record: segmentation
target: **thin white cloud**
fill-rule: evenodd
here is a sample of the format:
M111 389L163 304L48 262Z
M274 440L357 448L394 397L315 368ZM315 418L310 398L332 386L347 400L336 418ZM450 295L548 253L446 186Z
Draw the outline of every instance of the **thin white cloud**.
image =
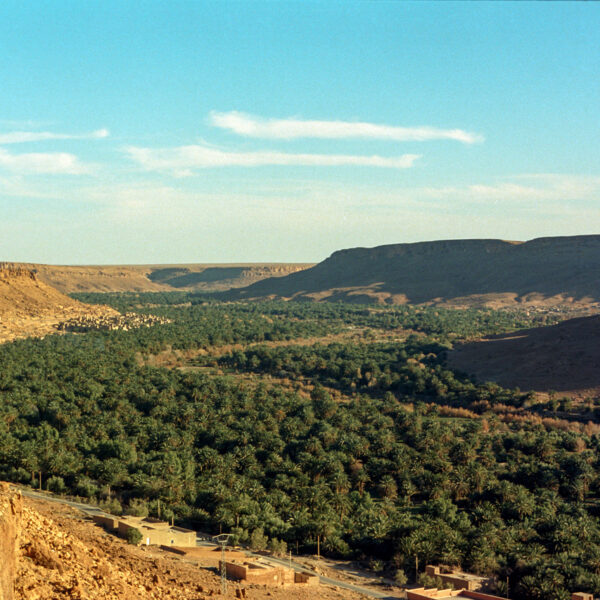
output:
M458 129L441 129L427 126L411 127L404 127L362 122L307 120L293 118L279 119L266 119L235 111L221 113L212 111L209 117L209 124L246 137L278 139L314 138L331 139L346 139L353 138L403 141L453 140L468 144L483 141L483 136Z
M490 201L497 202L522 202L551 201L559 203L565 202L597 200L600 194L600 177L596 176L567 175L562 174L524 174L505 178L499 181L491 183L480 183L461 186L437 187L429 187L421 188L422 194L427 197L469 200L480 202Z
M51 153L30 153L14 154L10 153L4 149L0 147L0 169L19 174L84 174L89 172L90 168L82 163L75 155L68 153L61 152Z
M396 157L349 155L332 155L276 152L270 151L238 152L225 151L202 145L192 145L165 149L156 149L133 147L124 149L134 161L148 170L171 172L178 176L189 176L196 169L233 166L252 167L271 165L290 166L343 166L348 165L400 169L411 168L420 155L408 154Z
M67 134L44 131L19 131L0 133L0 144L10 144L51 140L78 139L102 139L109 136L109 131L104 128L89 133L81 134Z

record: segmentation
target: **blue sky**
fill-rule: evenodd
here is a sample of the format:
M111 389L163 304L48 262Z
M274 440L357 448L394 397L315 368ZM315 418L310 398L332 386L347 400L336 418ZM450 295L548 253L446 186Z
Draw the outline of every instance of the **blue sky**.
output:
M318 261L340 248L437 239L470 238L530 239L538 236L600 233L600 7L599 3L318 2L38 1L4 0L0 12L0 260L69 264Z

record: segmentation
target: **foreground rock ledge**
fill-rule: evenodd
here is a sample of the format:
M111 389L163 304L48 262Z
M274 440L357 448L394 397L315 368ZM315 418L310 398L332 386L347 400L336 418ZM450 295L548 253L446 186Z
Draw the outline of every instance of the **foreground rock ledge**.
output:
M15 599L14 587L17 569L17 558L21 528L22 500L20 493L12 492L7 483L0 483L0 600L11 600Z

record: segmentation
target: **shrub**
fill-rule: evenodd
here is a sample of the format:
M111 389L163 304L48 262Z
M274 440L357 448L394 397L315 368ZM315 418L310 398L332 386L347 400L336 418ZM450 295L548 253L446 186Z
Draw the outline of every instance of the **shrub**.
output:
M275 538L271 538L268 543L268 549L276 556L284 556L287 552L287 545L285 541Z
M230 545L235 546L248 542L249 536L248 531L240 527L233 527L231 530Z
M257 528L251 533L249 540L249 545L252 550L265 550L267 546L268 538L264 533L262 528Z
M140 499L134 499L136 498L130 500L129 506L123 511L125 515L130 515L140 517L147 517L149 513L148 506L146 502Z
M444 583L440 577L430 576L425 573L421 573L418 577L418 583L422 586L426 588L450 589L454 589L453 585L449 583Z
M396 584L399 586L403 586L407 583L408 579L403 569L397 569L394 575L394 579Z
M115 515L121 515L123 511L120 502L115 498L99 503L99 507L105 512Z
M369 569L377 573L381 573L384 569L384 562L378 559L373 559L369 561Z
M47 490L51 491L55 493L60 494L64 493L66 489L65 483L62 477L54 476L47 479Z
M129 544L134 545L138 545L142 540L142 535L140 531L136 528L129 528L126 533L126 539Z
M91 498L97 495L99 491L99 489L95 482L89 478L84 476L79 478L76 484L75 489L76 494L85 498Z

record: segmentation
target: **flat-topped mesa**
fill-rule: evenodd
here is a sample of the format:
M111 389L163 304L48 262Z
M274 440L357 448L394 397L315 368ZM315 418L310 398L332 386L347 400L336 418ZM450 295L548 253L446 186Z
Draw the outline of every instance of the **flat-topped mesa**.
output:
M389 258L399 256L433 255L444 252L469 252L473 251L496 252L505 250L507 246L519 245L523 243L518 241L506 241L498 239L461 239L459 240L444 240L421 242L390 244L378 246L372 248L362 247L338 250L332 253L330 257L323 262L351 257L356 258L362 256L372 258Z
M549 303L554 305L579 303L586 305L600 303L600 235L540 238L525 242L484 239L449 240L385 245L372 248L354 248L337 251L316 266L279 278L266 279L245 288L230 291L221 296L227 299L249 299L272 298L364 302L407 303L445 303L468 306L477 305L500 306L525 303Z

